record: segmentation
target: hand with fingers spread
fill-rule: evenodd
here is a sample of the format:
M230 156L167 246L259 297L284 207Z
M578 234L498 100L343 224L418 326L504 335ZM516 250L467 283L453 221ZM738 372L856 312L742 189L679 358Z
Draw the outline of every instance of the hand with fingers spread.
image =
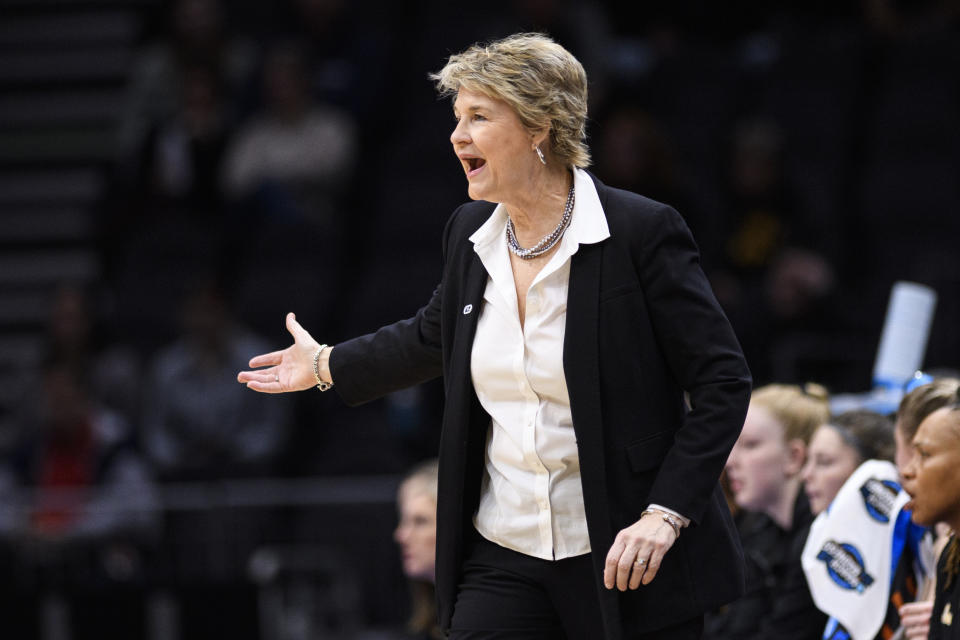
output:
M266 393L279 393L304 390L317 384L314 368L314 359L321 345L298 323L293 312L286 315L286 328L294 338L294 343L286 349L256 356L250 360L249 365L253 370L239 372L237 380L253 390ZM325 347L317 360L320 379L325 382L332 382L329 370L329 355L334 347Z
M678 538L677 529L661 517L662 513L655 511L646 511L636 523L620 531L617 535L607 555L604 573L604 583L607 589L617 588L621 591L634 590L642 584L649 585L656 576L665 555Z

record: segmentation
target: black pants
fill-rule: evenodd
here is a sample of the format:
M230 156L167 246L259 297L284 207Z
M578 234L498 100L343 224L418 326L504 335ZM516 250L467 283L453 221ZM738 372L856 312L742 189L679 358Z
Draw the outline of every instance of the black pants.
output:
M474 532L473 538L468 544L462 580L460 584L451 625L450 640L590 640L603 638L602 619L589 554L556 561L542 560L501 547L484 539ZM635 635L629 640L699 640L702 634L703 616L655 632Z

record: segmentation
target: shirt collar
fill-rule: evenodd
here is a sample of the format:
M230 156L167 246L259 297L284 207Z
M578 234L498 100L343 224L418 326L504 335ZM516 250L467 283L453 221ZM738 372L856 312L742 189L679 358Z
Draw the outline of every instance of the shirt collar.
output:
M562 240L563 244L573 247L580 244L593 244L610 237L607 221L594 182L587 172L578 168L574 168L574 179L575 201L571 220ZM493 242L505 242L504 237L507 215L504 204L498 204L486 222L469 237L478 252Z

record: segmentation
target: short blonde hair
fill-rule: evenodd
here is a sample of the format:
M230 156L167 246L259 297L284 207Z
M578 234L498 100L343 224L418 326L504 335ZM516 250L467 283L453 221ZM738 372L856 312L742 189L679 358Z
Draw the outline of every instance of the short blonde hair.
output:
M549 127L550 152L566 165L584 168L590 166L590 154L586 142L587 94L587 77L582 65L571 53L548 37L538 33L519 33L485 45L475 44L462 53L452 55L443 69L430 75L441 95L453 96L463 87L506 102L513 108L525 128L534 131Z
M405 475L398 490L398 494L408 493L415 495L424 495L436 501L438 496L438 471L439 465L437 459L429 459L418 464Z
M820 385L808 382L804 387L793 385L773 384L762 387L754 391L751 397L751 403L764 408L772 414L784 427L786 441L799 439L808 444L815 430L830 419L829 397L826 389Z

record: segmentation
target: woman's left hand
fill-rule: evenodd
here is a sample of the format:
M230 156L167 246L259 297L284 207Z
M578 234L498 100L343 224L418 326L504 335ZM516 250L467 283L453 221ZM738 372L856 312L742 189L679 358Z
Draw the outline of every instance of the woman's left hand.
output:
M650 584L655 577L665 555L675 542L677 536L672 526L663 520L659 514L655 512L643 516L640 520L618 533L607 555L604 573L604 585L609 589L616 587L621 591L637 589L641 583L645 585Z

